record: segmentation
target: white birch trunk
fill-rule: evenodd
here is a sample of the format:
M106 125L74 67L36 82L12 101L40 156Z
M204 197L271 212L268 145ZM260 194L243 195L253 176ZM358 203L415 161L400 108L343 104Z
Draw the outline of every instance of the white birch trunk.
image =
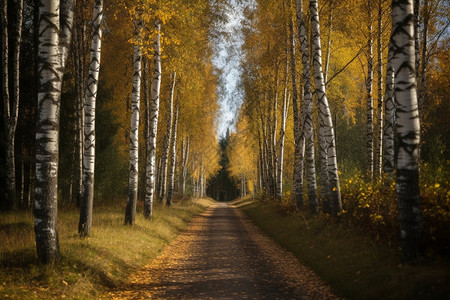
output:
M397 180L396 185L400 218L401 240L403 253L407 259L414 259L422 253L422 234L423 230L422 219L422 211L420 206L418 156L420 137L420 128L415 71L414 25L413 0L392 0L392 19L393 24L391 40L394 55L393 60L395 75L395 90L397 133L399 144L397 163Z
M328 181L322 186L322 190L326 190L330 196L331 204L331 213L336 214L342 210L342 206L340 190L338 170L335 143L335 137L331 114L326 94L325 84L323 76L321 52L320 31L318 8L318 0L310 0L311 29L312 37L313 67L314 67L316 92L319 104L319 141L320 149L323 154L322 157L326 156L327 164Z
M374 158L373 133L374 129L373 120L373 61L373 41L372 34L373 36L372 24L372 20L371 5L370 7L371 0L367 0L368 4L368 36L367 49L368 63L366 83L367 102L366 103L366 147L367 165L368 171L370 178L373 178L374 168Z
M259 155L259 185L260 191L262 191L264 186L264 175L263 156L263 150L261 142L261 134L259 129L258 132L258 137Z
M275 70L275 82L274 86L275 92L274 91L273 114L273 122L272 135L271 155L272 163L272 180L273 192L274 196L278 197L278 186L277 188L278 182L277 180L278 176L278 168L277 145L277 136L278 118L277 114L278 106L278 87L279 83L278 72L278 61Z
M126 206L125 223L127 225L134 225L136 212L138 188L138 147L139 145L138 140L139 128L140 106L141 75L141 45L134 45L133 62L133 72L134 70L132 93L131 115L130 130L130 152L129 175L129 182L127 202ZM138 41L140 38L140 31L142 27L142 21L139 16L134 22L135 28L135 37Z
M414 34L415 56L415 71L416 85L418 84L419 80L420 57L420 47L419 38L420 16L420 0L414 0L413 8L414 16ZM419 108L420 110L420 105Z
M68 60L72 39L72 35L74 15L74 7L76 3L76 0L67 0L63 1L60 1L60 29L59 48L61 59L62 70L60 70L63 75L66 64Z
M286 121L288 114L289 107L288 86L288 56L286 56L285 80L285 85L283 99L282 110L281 112L282 116L280 129L279 144L279 154L277 162L278 162L277 167L278 167L277 174L277 185L276 183L277 191L277 199L281 202L283 187L283 174L284 152L285 133L286 125Z
M392 176L394 171L394 116L395 112L394 97L394 71L392 63L393 56L392 45L390 42L388 53L388 61L386 71L386 78L385 101L385 118L383 136L384 141L383 168L384 172Z
M154 28L157 34L156 35L154 43L153 66L153 70L151 90L151 100L149 108L149 119L148 144L146 168L146 190L144 202L144 218L152 218L152 209L155 192L155 186L156 180L155 176L156 146L157 131L159 112L160 86L161 82L161 52L160 41L161 37L160 32L160 22L157 18L154 24Z
M290 48L289 46L290 55L292 90L292 100L294 119L294 159L293 182L293 186L292 197L298 208L303 208L303 165L304 137L301 124L302 121L299 112L298 93L297 88L296 67L295 50L294 39L293 22L291 17L289 23L289 34Z
M312 115L312 107L313 103L312 101L311 84L310 80L311 76L310 65L310 58L306 26L303 11L303 5L302 0L296 0L296 8L298 32L302 57L302 62L303 70L302 68L303 88L304 93L303 102L304 106L303 111L304 120L303 121L305 141L306 167L306 174L308 186L308 196L309 208L312 213L318 213L317 185L316 180L314 145L314 135Z
M330 9L328 20L329 24L328 31L327 48L325 65L324 76L324 80L325 84L327 83L329 67L330 62L331 50L331 46L332 40L331 36L332 32L333 10L333 2L334 1L330 0L330 5L329 3Z
M203 161L201 161L200 166L199 183L200 186L199 189L200 192L199 197L202 198L204 197L205 186L205 182L204 171Z
M24 198L24 191L25 185L24 183L25 179L25 175L24 166L25 168L24 159L24 155L23 142L22 144L22 148L21 165L21 177L20 198L19 202L21 207L25 207Z
M170 171L168 178L169 178L168 187L167 199L166 204L167 206L171 206L172 202L172 199L174 191L175 171L176 163L176 150L177 132L177 128L179 109L178 105L177 105L173 124L172 135L171 147L172 149Z
M101 29L103 17L103 0L96 0L94 4L92 28L92 37L90 53L90 60L89 71L85 94L86 100L84 112L84 134L83 169L83 178L82 195L80 203L80 216L78 230L80 236L89 236L92 223L92 216L94 192L94 179L95 157L95 116L96 102L98 87L98 81L100 68L101 50L102 29Z
M26 207L28 208L31 207L31 202L33 187L33 181L34 183L33 176L33 164L31 160L30 159L29 165L28 182L28 184L27 203Z
M59 120L60 102L62 79L60 69L62 64L59 49L59 33L60 29L59 10L59 0L41 0L39 4L40 19L39 24L38 67L39 81L36 135L36 179L34 213L34 221L38 258L41 263L47 264L55 262L59 256L59 245L57 229L57 192L59 148Z
M162 167L161 169L162 173L161 177L160 196L160 203L164 202L164 198L166 197L167 179L167 175L168 163L170 147L171 132L173 117L173 103L175 84L176 77L176 73L173 73L170 93L169 100L169 112L166 129L167 128L162 157Z
M186 140L186 144L187 145L183 145L182 149L183 153L182 164L182 194L184 198L185 196L186 188L187 172L188 168L189 150L189 136ZM184 144L184 140L183 143Z
M77 206L79 206L81 202L83 185L83 163L84 141L84 113L86 86L85 58L86 52L86 22L84 19L78 18L79 23L75 25L74 32L74 36L73 57L75 69L75 84L77 96L77 144L78 176ZM77 7L77 14L81 14L82 10L78 4Z
M421 66L422 66L420 78L420 83L418 95L419 97L419 112L422 108L427 99L427 76L426 78L427 71L428 43L428 28L429 24L430 14L429 0L425 0L423 10L423 19L422 42Z
M13 84L12 96L9 91L9 58L8 31L7 0L3 0L0 7L2 38L2 85L2 96L4 120L5 125L6 147L6 202L7 209L12 209L16 203L16 178L15 174L16 170L15 165L15 134L17 126L19 103L19 93L20 89L19 82L20 50L23 13L23 0L14 1L14 9L16 22L14 25L15 30L13 40L13 64L11 69Z
M381 178L382 173L382 169L383 155L382 151L383 147L383 106L384 102L383 95L383 53L382 36L383 32L382 13L382 0L378 0L378 23L377 46L377 57L378 63L377 61L378 96L377 113L378 117L377 130L377 134L374 136L377 138L375 155L374 156L375 163L374 164L374 174Z

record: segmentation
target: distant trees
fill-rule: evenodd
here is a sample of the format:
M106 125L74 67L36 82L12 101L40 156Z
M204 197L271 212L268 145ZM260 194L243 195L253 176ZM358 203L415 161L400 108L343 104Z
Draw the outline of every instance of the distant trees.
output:
M36 242L40 261L47 263L55 261L59 252L56 223L58 200L69 206L76 190L80 195L80 236L90 235L94 195L100 199L124 198L127 189L126 170L130 152L129 185L126 224L134 224L137 199L144 198L144 218L151 219L154 199L176 201L178 197L204 197L208 179L223 167L232 175L243 196L257 193L284 202L289 194L300 209L307 205L314 214L320 210L335 215L342 213L338 165L345 174L365 169L366 180L373 178L382 185L382 169L392 180L395 170L401 224L403 247L409 257L415 257L420 251L421 221L418 184L418 167L423 161L438 167L449 153L450 145L446 138L445 114L448 110L446 73L448 69L448 18L443 11L444 3L438 0L412 1L393 1L391 10L381 0L331 1L321 3L321 11L317 0L300 1L256 1L256 5L246 9L243 22L242 73L240 85L244 101L237 117L237 129L226 137L226 144L219 145L215 127L220 73L213 65L213 35L219 32L212 28L223 21L225 2L200 0L184 1L163 0L103 2L99 0L91 1L10 1L2 0L0 9L2 56L2 143L0 149L4 166L0 167L2 209L16 208L18 203L30 203L34 185ZM89 3L94 4L92 39L89 75L85 71L89 36L86 31ZM139 109L141 98L145 100L146 122L138 122L145 112ZM315 152L320 154L320 175L315 171ZM228 166L219 165L222 150L226 152ZM322 50L326 52L325 73L322 69ZM25 142L36 133L36 145ZM139 158L138 148L145 144L147 149ZM68 60L73 39L73 60ZM99 78L101 44L102 74ZM331 42L321 45L321 36ZM138 185L138 178L145 179L145 184ZM329 21L318 22L325 14ZM373 87L377 89L376 97L371 96ZM138 159L147 161L139 168ZM108 15L108 24L100 23ZM367 53L367 60L361 58L361 53ZM174 119L173 101L177 103ZM36 158L36 169L30 166ZM314 127L319 132L315 141ZM31 101L36 93L39 101Z
M397 185L403 246L408 256L415 256L419 251L421 224L418 186L418 145L424 144L423 149L439 148L445 153L443 144L419 143L419 114L427 128L439 119L428 119L427 99L431 94L427 92L431 45L440 49L435 55L440 58L439 66L445 66L442 54L448 50L448 17L440 15L430 28L431 15L439 15L435 9L443 4L438 1L392 1L392 10L384 1L362 0L350 2L326 1L319 12L317 0L304 1L296 0L296 23L291 23L292 7L289 1L272 2L258 1L256 6L247 10L243 29L245 40L243 47L243 71L241 85L244 91L244 100L237 124L246 124L231 135L229 147L230 169L235 179L242 181L244 172L239 168L246 161L255 161L246 167L256 174L255 188L266 197L272 197L275 186L277 199L290 194L293 202L302 207L304 194L308 194L310 211L317 212L319 206L327 213L338 215L342 209L339 180L338 161L346 174L362 171L367 180L383 184L397 171ZM277 97L284 87L288 87L287 95L291 95L292 113L288 115L285 129L282 123L285 111ZM321 173L316 177L314 166L314 127L318 129L318 139ZM286 146L277 145L275 158L272 144L274 127L278 128L281 137L286 131ZM320 38L321 31L331 43L325 44L327 83L323 75ZM279 70L286 61L289 79L280 79ZM323 27L319 30L319 15L329 15L328 22L320 23ZM309 8L310 21L302 15L306 3ZM446 84L439 80L443 86L434 89L434 95L445 89ZM320 181L320 198L317 202L316 180ZM434 43L428 39L431 27L435 37ZM244 160L238 153L245 153L253 158ZM302 185L305 171L309 189ZM293 34L299 37L298 41L290 39ZM273 173L277 176L276 184L272 182ZM295 176L283 176L279 173L289 173ZM313 98L317 99L317 106L313 107ZM439 135L433 135L436 140L442 141ZM307 43L311 33L311 48ZM393 27L390 31L391 11ZM441 103L436 96L434 104ZM318 119L313 114L316 110L319 114ZM310 73L311 60L314 74ZM280 160L285 162L280 170ZM367 60L362 58L362 53L366 54ZM274 170L274 161L279 169ZM442 67L436 73L442 74ZM296 76L301 72L301 80ZM376 96L372 95L375 86Z
M70 206L75 191L79 193L80 217L78 232L82 236L89 236L92 223L93 197L98 195L100 201L105 198L106 185L111 186L115 192L123 190L124 138L131 137L133 165L131 206L129 224L133 223L139 189L137 183L138 176L145 172L137 166L140 125L134 121L130 132L120 126L130 116L126 108L128 96L123 87L131 86L131 81L122 80L132 67L123 57L129 56L134 46L134 85L132 91L132 121L139 120L140 82L148 87L148 76L141 78L142 57L153 59L150 91L146 88L148 116L147 120L146 189L144 212L146 219L151 217L155 187L156 159L162 152L157 137L166 136L166 128L160 126L158 135L158 124L162 61L167 64L167 69L177 70L179 86L163 85L163 98L170 99L165 93L170 87L178 96L175 122L170 122L171 136L169 169L168 204L179 194L191 196L195 186L199 196L205 196L206 181L218 168L218 156L214 124L217 109L216 92L217 80L212 62L212 45L208 42L212 19L222 15L216 9L223 9L203 0L180 4L173 1L142 1L141 6L129 5L130 11L122 9L126 3L120 1L104 6L102 0L93 0L92 28L89 73L85 75L89 35L86 31L87 19L90 15L86 9L88 2L42 0L38 1L12 1L12 8L6 0L1 2L2 56L2 137L8 142L0 150L4 151L7 168L0 167L0 179L7 179L0 189L8 193L5 202L1 192L2 209L11 209L16 204L15 193L20 190L21 204L31 203L31 191L25 195L24 191L34 186L34 209L37 252L41 263L54 263L59 257L59 245L57 227L57 213L58 201ZM31 125L35 109L26 107L23 114L19 108L19 92L31 99L33 80L38 81L37 126ZM26 165L26 155L32 155L35 147L24 144L25 135L21 131L36 132L36 173L34 178L33 168ZM34 45L38 61L38 74L32 74L32 64L19 68L21 43L25 48L27 60L34 62ZM20 155L19 186L15 186L15 165L20 151L28 154ZM136 18L135 37L133 40L128 17L141 14L141 18ZM20 149L14 149L15 133L18 123L21 127ZM94 174L99 172L108 176L97 176L101 185L94 189ZM106 42L102 43L102 26L106 26ZM101 50L104 71L99 80ZM28 79L25 91L19 91L20 83ZM167 121L167 108L164 104L162 111L163 120ZM22 16L26 17L26 30L22 29ZM21 42L21 32L26 34L27 41ZM162 58L161 43L165 43L165 54ZM105 14L109 16L107 25L102 23ZM172 27L160 28L169 22L173 22ZM108 171L111 167L119 166L114 172ZM64 77L66 66L70 76ZM175 143L179 136L183 143ZM162 40L163 29L167 38ZM36 36L36 43L32 39L33 32ZM68 176L58 177L58 172ZM70 54L73 39L73 55ZM79 179L80 185L74 184Z

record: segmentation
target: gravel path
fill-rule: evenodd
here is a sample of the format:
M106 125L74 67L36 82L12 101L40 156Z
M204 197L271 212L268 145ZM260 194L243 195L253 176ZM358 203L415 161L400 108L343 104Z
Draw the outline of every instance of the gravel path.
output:
M282 248L258 229L237 209L224 203L220 203L212 206L201 215L193 219L187 230L165 249L158 258L132 276L130 284L110 293L109 296L116 299L146 299L150 298L165 299L339 299L332 292L330 287L325 284L310 270L301 264L293 255Z

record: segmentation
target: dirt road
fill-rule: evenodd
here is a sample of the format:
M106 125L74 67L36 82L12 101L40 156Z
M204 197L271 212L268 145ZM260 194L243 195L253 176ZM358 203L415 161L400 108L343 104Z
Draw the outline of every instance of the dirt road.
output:
M130 284L110 293L109 296L116 299L146 299L150 298L165 299L338 299L332 292L312 271L300 264L296 258L265 235L257 228L237 209L224 203L214 205L201 215L195 218L184 233L165 249L161 255L151 263L133 276Z

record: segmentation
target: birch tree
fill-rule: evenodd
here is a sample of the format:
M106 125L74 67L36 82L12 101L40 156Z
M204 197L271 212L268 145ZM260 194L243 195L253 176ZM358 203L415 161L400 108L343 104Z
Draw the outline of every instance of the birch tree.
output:
M284 91L282 108L281 112L282 116L280 129L279 142L279 153L277 162L277 185L276 183L277 191L277 197L280 201L282 197L283 185L283 181L284 149L285 137L286 125L286 121L288 114L289 107L288 84L288 68L289 70L288 61L288 55L286 55L285 79L285 87ZM243 181L245 184L245 176L243 176Z
M9 56L8 25L8 0L2 0L0 10L1 17L2 45L2 81L1 85L2 89L2 95L6 142L6 204L8 209L12 209L16 201L16 181L15 154L15 136L17 125L19 106L19 94L20 90L19 81L20 50L23 14L23 0L18 0L13 2L15 17L14 32L12 52L12 65L10 70L9 64L10 60ZM12 74L12 95L10 92L9 75Z
M95 158L95 114L98 85L98 81L100 68L101 48L103 11L103 0L96 0L94 3L92 27L92 39L91 43L89 71L85 93L86 101L86 105L84 109L84 132L83 171L83 178L82 195L80 203L80 216L78 230L80 236L89 236L92 223L93 202L94 194L94 180Z
M399 143L397 162L397 177L396 184L400 223L402 249L406 259L413 259L420 255L422 248L422 211L420 205L419 186L418 154L420 138L420 128L415 70L414 21L413 0L392 0L392 30L391 39L393 54L393 62L395 73L395 97L396 105L397 135Z
M125 225L134 225L136 211L138 187L138 148L139 144L138 141L139 127L140 105L141 77L141 57L140 34L141 29L143 26L141 17L142 11L137 11L137 16L134 22L135 30L134 35L137 43L134 47L133 58L133 70L134 74L133 76L132 99L131 114L130 131L130 151L129 174L129 180L128 195L126 207L125 220Z
M183 139L182 148L182 182L181 186L182 190L182 196L185 197L186 189L186 183L188 167L189 155L189 142L190 140L188 136L187 138Z
M277 134L278 118L277 114L278 106L278 91L279 77L278 75L279 63L277 60L275 63L275 78L273 87L274 91L273 93L274 95L272 112L272 120L271 124L272 128L271 133L271 141L272 139L271 148L271 158L272 170L271 172L273 180L272 179L273 195L278 197L278 186L277 188L278 180L277 182L278 174L278 170L277 165L278 167L277 146Z
M386 69L386 73L385 104L385 112L383 136L384 143L383 144L384 148L383 161L383 171L392 176L393 175L395 163L394 162L394 116L395 112L394 95L394 77L395 77L393 65L393 54L392 43L390 42L388 52L388 60Z
M319 20L318 5L318 0L310 0L309 4L311 21L313 63L316 93L318 99L319 115L319 143L321 154L321 165L323 169L326 163L326 171L321 174L327 173L327 181L321 179L322 187L321 191L328 191L330 196L331 204L331 213L336 214L342 210L342 205L340 191L338 170L335 143L335 137L330 108L328 102L323 75L322 64Z
M176 164L176 153L177 131L177 124L178 122L179 106L177 102L175 113L172 132L171 147L172 149L170 167L170 171L168 175L168 188L166 205L170 207L172 203L172 199L174 191L175 170Z
M59 256L59 246L57 228L57 193L59 146L59 119L62 78L64 73L66 54L66 48L61 50L70 44L63 39L70 41L73 18L73 1L65 1L60 4L58 0L40 0L39 11L38 73L39 77L38 104L38 117L36 129L36 174L34 220L38 258L41 263L47 264L55 262ZM61 34L62 30L66 34Z
M423 7L423 20L422 39L421 62L420 86L419 87L418 94L419 112L422 106L426 102L427 94L427 71L428 49L428 32L431 13L430 0L425 0ZM419 65L416 60L416 67ZM419 77L415 78L418 79ZM417 45L416 48L417 51Z
M158 18L155 18L154 25L154 29L156 33L153 46L153 70L151 90L151 100L149 108L149 121L148 140L149 138L146 161L146 190L144 202L144 218L152 218L152 207L155 190L155 185L156 181L155 174L156 148L157 128L158 124L159 110L160 84L161 84L161 44L160 22Z
M294 161L293 184L293 189L292 196L294 201L300 209L303 205L303 165L304 137L302 132L300 115L299 114L299 109L297 85L296 70L295 48L294 43L294 37L292 17L289 22L289 30L290 52L291 67L292 97L292 101L294 117L294 132L295 152Z
M164 142L162 157L161 177L160 190L160 202L163 202L166 196L167 180L167 176L168 162L170 146L171 133L173 118L173 103L175 84L176 77L176 73L172 73L172 79L169 100L169 113L168 115L166 135Z
M374 157L373 134L374 130L373 119L373 39L372 16L372 0L367 0L367 11L368 23L367 27L368 31L367 50L367 66L366 89L367 96L366 109L366 146L367 164L368 172L371 179L373 177L374 169Z
M306 168L306 172L308 187L308 198L310 211L314 212L318 212L317 185L316 180L314 145L314 136L312 114L312 107L313 103L312 101L311 84L310 80L311 76L310 71L310 58L307 34L303 10L303 0L296 0L296 9L298 33L302 58L302 69L303 89L304 93L303 98L304 107L303 108L304 119L303 127L305 138Z
M383 46L382 42L383 28L383 19L382 0L378 0L378 12L377 35L377 88L378 86L377 95L378 99L377 110L377 133L375 136L377 140L376 145L376 149L374 157L374 173L380 177L382 173L382 168L383 156L382 152L383 146L383 105L384 101L383 96Z
M87 21L84 16L85 8L85 1L78 1L75 8L77 17L75 21L73 41L74 44L73 49L73 61L75 69L75 85L77 101L77 140L78 144L77 146L78 172L78 182L77 205L80 205L82 196L83 184L83 163L84 141L84 121L85 111L84 113L86 86L87 82L85 67L85 59L88 50L86 45L87 41L86 33Z

